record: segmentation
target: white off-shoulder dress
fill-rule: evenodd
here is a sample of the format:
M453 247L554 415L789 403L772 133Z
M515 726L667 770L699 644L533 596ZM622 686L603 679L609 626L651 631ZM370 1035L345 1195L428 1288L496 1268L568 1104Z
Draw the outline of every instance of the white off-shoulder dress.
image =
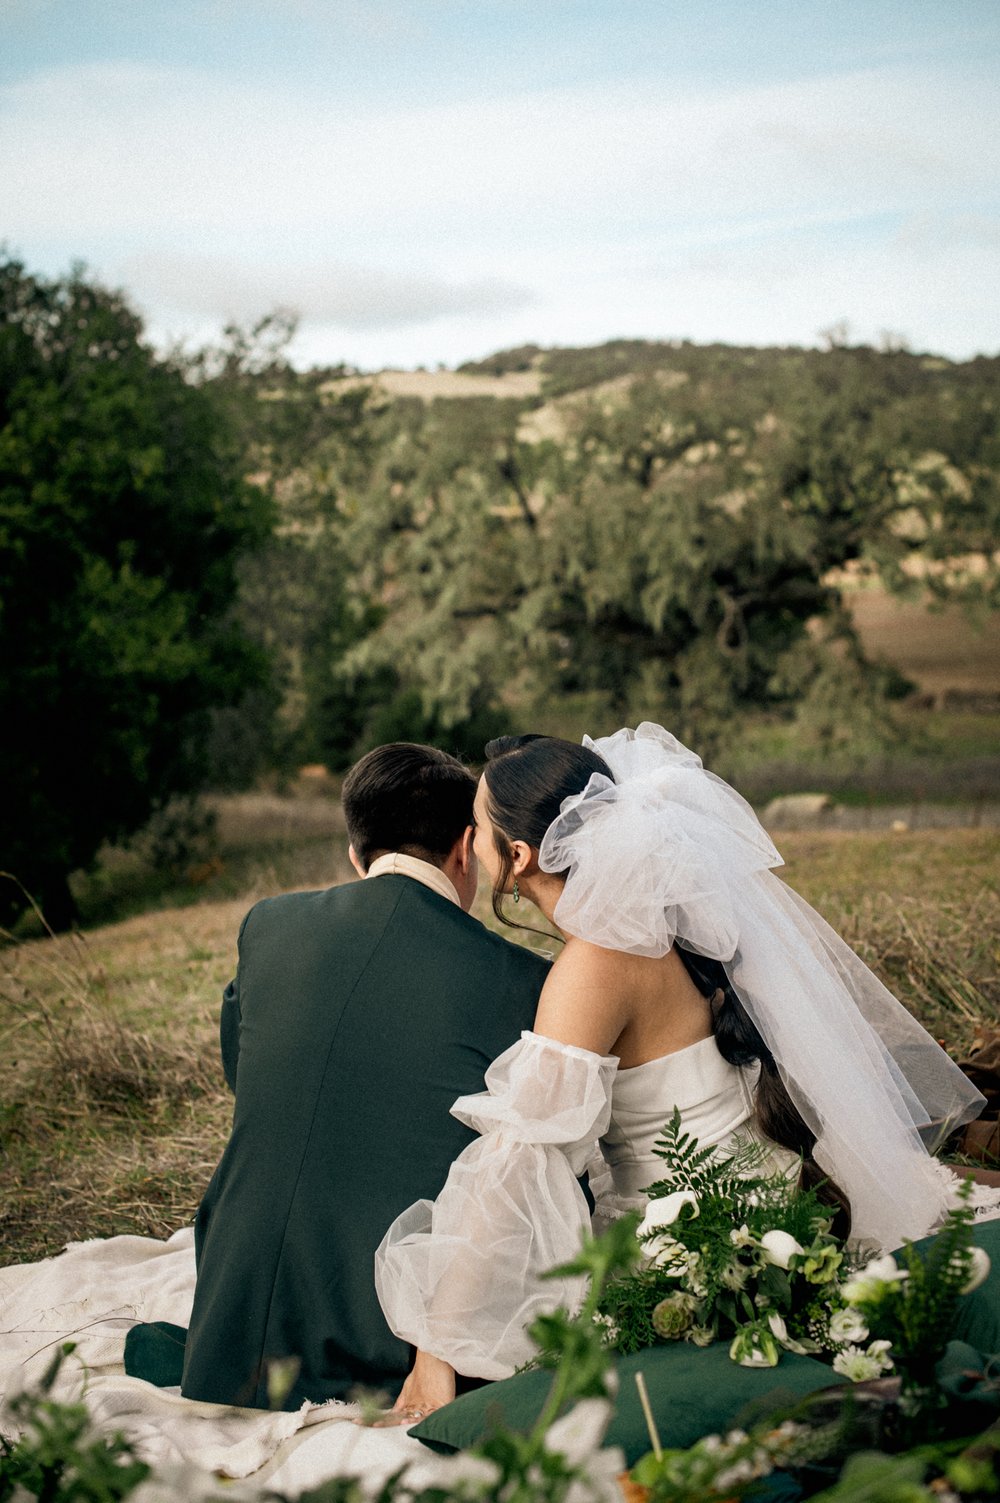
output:
M665 1175L653 1148L675 1106L681 1110L685 1129L705 1146L727 1147L736 1135L753 1135L753 1091L759 1066L735 1067L721 1057L713 1037L633 1068L618 1069L618 1060L527 1032L487 1070L485 1093L459 1098L452 1113L481 1134L456 1160L438 1200L418 1202L392 1224L376 1255L376 1283L383 1310L394 1332L417 1347L445 1359L464 1375L503 1379L531 1357L535 1348L524 1331L536 1316L561 1304L576 1307L584 1294L584 1279L541 1280L542 1273L575 1257L592 1217L579 1182L598 1145L609 1170L611 1202L641 1205L645 1188ZM774 1167L793 1168L799 1159L771 1144Z

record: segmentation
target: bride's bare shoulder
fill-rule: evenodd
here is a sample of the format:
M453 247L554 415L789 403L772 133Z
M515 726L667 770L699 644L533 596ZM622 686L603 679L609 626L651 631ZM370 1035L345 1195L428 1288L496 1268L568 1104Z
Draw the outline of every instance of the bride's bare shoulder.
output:
M565 944L553 965L551 976L577 980L590 975L606 980L611 977L626 976L634 969L635 961L639 958L620 951L607 949L575 936L568 936Z
M623 950L606 950L601 945L593 944L587 939L577 939L577 935L566 935L564 944L555 959L555 966L559 966L566 971L575 970L581 966L596 966L613 966L617 963L627 962L630 958Z
M633 989L629 984L629 964L633 957L596 946L581 940L569 939L547 977L539 1002L535 1031L606 1056L628 1020L630 999Z

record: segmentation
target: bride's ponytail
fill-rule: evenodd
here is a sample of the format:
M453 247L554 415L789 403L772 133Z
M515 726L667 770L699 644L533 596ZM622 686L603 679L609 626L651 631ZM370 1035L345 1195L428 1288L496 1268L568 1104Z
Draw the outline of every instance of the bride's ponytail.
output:
M817 1190L820 1199L834 1208L833 1230L843 1238L849 1234L851 1218L850 1204L841 1189L823 1173L812 1156L816 1138L797 1109L782 1079L773 1055L738 997L721 962L688 951L678 944L676 949L694 983L711 1004L715 1042L721 1055L734 1066L741 1067L759 1060L760 1070L755 1096L756 1123L767 1138L801 1156L802 1166L799 1183L803 1187Z

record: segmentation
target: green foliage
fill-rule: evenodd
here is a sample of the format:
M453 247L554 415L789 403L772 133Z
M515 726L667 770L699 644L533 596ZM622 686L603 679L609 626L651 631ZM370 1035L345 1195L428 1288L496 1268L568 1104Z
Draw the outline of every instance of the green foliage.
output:
M58 1351L35 1392L22 1393L9 1401L9 1409L22 1434L16 1441L0 1436L0 1502L35 1497L42 1503L114 1503L128 1496L149 1474L150 1468L136 1457L133 1447L118 1434L108 1437L94 1435L86 1407L81 1403L66 1404L48 1397L62 1362L75 1348L68 1342Z
M876 1451L848 1455L838 1482L818 1494L815 1485L839 1465L852 1433L852 1403L837 1412L824 1392L789 1411L760 1418L750 1429L704 1438L688 1449L671 1449L644 1457L633 1470L633 1478L650 1491L651 1503L707 1503L715 1497L754 1499L762 1482L780 1472L791 1473L787 1494L767 1490L760 1496L801 1496L792 1477L806 1483L808 1494L831 1503L930 1503L944 1491L973 1503L995 1497L1000 1455L994 1427L976 1440L950 1438L891 1457ZM624 1218L599 1239L587 1239L578 1256L551 1276L583 1275L589 1279L589 1294L576 1318L559 1311L536 1322L532 1331L545 1365L553 1369L553 1385L537 1422L526 1436L501 1428L455 1462L452 1476L445 1462L440 1480L425 1487L411 1486L402 1467L374 1493L358 1476L334 1476L298 1496L301 1503L525 1503L559 1503L607 1496L607 1470L595 1457L601 1434L599 1424L590 1428L590 1454L569 1456L560 1449L553 1426L577 1400L606 1397L609 1360L594 1320L608 1285L626 1278L638 1255L633 1218ZM160 1496L195 1503L214 1502L225 1490L209 1474L151 1472L121 1436L103 1437L93 1430L84 1404L53 1401L51 1391L63 1359L74 1349L69 1343L57 1352L37 1391L18 1395L8 1406L20 1432L19 1439L0 1439L0 1502L34 1498L49 1503L119 1503L148 1477ZM943 1258L955 1257L955 1238L941 1242ZM671 1150L686 1160L675 1133Z
M244 469L256 491L271 504L276 524L263 545L241 561L237 612L243 630L270 662L273 702L262 705L259 697L213 717L213 777L217 786L231 786L234 761L244 780L272 765L287 771L304 762L325 761L332 769L346 766L373 706L382 701L384 685L376 679L349 684L337 671L347 651L382 621L378 603L361 596L349 599L345 581L349 565L340 540L342 516L367 485L375 439L370 387L363 383L330 389L343 371L296 372L288 363L287 347L295 332L295 319L279 310L248 329L230 325L220 346L200 351L188 361L189 374L238 436Z
M840 1427L836 1425L810 1426L790 1419L779 1422L769 1420L755 1426L751 1432L736 1429L725 1436L709 1435L686 1449L672 1449L642 1457L631 1472L632 1479L649 1489L651 1503L711 1503L720 1498L754 1498L759 1483L777 1470L798 1470L831 1453ZM801 1496L801 1489L792 1486L785 1496L794 1499ZM775 1497L768 1488L761 1496Z
M907 1243L902 1254L902 1269L897 1269L892 1258L878 1260L845 1286L845 1297L862 1313L872 1335L891 1344L894 1361L903 1383L901 1403L910 1416L922 1415L924 1424L930 1422L927 1412L944 1407L946 1399L938 1384L935 1370L953 1330L957 1306L972 1275L976 1258L986 1255L973 1247L973 1212L968 1203L972 1185L967 1179L960 1190L963 1201L949 1212L943 1225L926 1252L919 1252L912 1243Z
M557 724L567 703L587 704L591 720L659 718L712 757L734 741L749 712L796 725L796 742L818 758L856 759L889 744L885 704L905 686L864 659L839 595L838 570L879 577L893 589L989 605L998 590L992 549L1000 518L1000 362L934 362L896 349L756 350L619 340L591 350L512 349L479 364L484 373L537 369L545 399L392 400L346 369L295 372L286 355L295 320L283 312L227 332L219 348L160 361L143 343L140 321L121 299L78 274L48 284L8 259L0 268L0 714L17 729L0 758L8 803L4 861L60 920L69 916L64 873L89 861L101 840L126 836L171 795L201 785L240 786L264 769L318 761L339 770L375 742L395 737L432 740L475 760L496 730Z
M967 552L990 557L990 533L1000 519L996 442L987 423L968 421L968 407L978 401L996 423L999 407L994 370L934 369L906 353L707 350L622 342L594 351L554 351L538 358L540 369L562 394L546 408L552 422L525 421L527 403L485 399L400 403L381 412L379 444L368 487L345 521L341 544L352 563L346 587L385 609L383 618L347 658L355 672L391 665L446 726L467 716L473 701L545 706L557 695L598 693L613 715L661 717L706 748L724 741L737 711L768 706L800 720L821 749L864 727L884 729L884 700L900 686L865 663L830 572L847 567L882 575L894 589L918 589L908 564L917 557L934 592L984 601L996 587L995 570L962 571L953 561Z
M903 691L898 677L865 661L839 597L836 570L881 576L893 589L987 602L996 591L995 568L966 569L966 554L988 559L1000 515L997 362L935 363L897 349L754 350L621 340L590 350L515 349L466 368L486 375L537 369L547 398L391 399L344 371L296 373L284 357L293 322L276 314L196 359L193 369L242 433L246 469L277 504L280 519L272 544L243 570L240 607L246 628L274 661L283 704L275 739L258 753L289 765L307 758L338 768L396 729L481 754L479 716L551 722L569 696L595 704L595 717L660 718L711 754L728 744L747 710L793 719L817 756L888 744L887 697ZM258 715L243 719L244 743L253 744Z
M142 341L141 322L119 295L95 285L78 272L61 282L43 282L10 259L0 261L0 714L6 729L0 760L4 797L4 863L60 924L69 918L66 874L90 861L102 840L129 834L169 795L198 787L205 774L204 738L211 708L233 703L264 678L265 664L234 620L235 559L261 538L269 521L264 498L241 483L236 451L212 403L173 362L158 359ZM19 891L10 886L2 895L8 911L20 905Z

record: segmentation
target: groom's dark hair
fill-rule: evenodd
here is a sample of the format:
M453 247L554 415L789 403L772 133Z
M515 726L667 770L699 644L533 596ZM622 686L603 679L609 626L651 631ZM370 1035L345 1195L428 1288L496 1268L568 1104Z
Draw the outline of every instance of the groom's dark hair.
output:
M349 840L365 870L379 854L396 851L437 862L446 857L472 821L477 782L473 775L458 759L436 748L412 743L391 743L371 750L350 770L343 784L342 799Z

